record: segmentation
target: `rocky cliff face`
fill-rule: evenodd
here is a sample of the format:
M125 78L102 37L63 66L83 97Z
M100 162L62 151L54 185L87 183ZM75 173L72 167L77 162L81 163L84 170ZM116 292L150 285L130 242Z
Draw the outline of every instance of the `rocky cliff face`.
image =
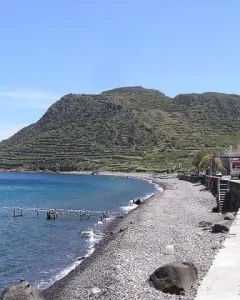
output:
M240 96L215 93L193 94L178 95L174 98L169 98L159 91L137 87L125 87L104 92L98 95L70 94L63 97L49 108L42 118L36 123L26 127L9 139L0 143L0 168L16 168L23 167L29 169L74 170L89 170L96 169L119 170L153 170L158 171L184 161L189 161L196 151L201 147L221 149L237 141L240 137Z

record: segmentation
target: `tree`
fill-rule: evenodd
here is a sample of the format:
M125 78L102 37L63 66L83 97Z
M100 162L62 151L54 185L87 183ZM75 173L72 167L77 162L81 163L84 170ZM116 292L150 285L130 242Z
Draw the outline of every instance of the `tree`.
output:
M198 170L207 170L209 167L210 160L212 156L218 156L219 154L215 151L211 152L203 148L203 149L197 152L193 160L193 164L196 168ZM222 169L222 165L221 160L219 157L216 157L215 160L215 169L218 170Z
M216 170L220 170L223 169L222 163L220 157L216 157L215 160L215 166Z
M199 170L199 166L204 156L208 155L209 154L207 150L203 148L199 150L194 157L192 163L196 168L197 169Z
M204 156L203 155L202 159L199 164L198 169L199 170L207 170L209 167L210 158L211 158L210 154L208 154Z

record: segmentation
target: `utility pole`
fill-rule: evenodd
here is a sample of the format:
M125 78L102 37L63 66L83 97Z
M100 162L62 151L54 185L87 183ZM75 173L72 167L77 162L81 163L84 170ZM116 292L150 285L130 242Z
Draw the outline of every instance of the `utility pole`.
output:
M212 175L216 173L215 166L215 156L213 156L212 159Z

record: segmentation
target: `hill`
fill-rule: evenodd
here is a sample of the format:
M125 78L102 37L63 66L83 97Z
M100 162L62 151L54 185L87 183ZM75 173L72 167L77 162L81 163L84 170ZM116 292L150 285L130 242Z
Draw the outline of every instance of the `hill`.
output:
M23 167L27 169L74 170L92 170L96 169L115 170L150 170L160 171L177 163L190 161L195 152L202 147L219 150L240 139L240 96L216 93L190 94L182 94L172 98L166 96L159 91L140 87L125 87L104 92L98 95L74 94L68 94L51 106L39 121L23 129L7 140L0 142L0 168L10 169Z

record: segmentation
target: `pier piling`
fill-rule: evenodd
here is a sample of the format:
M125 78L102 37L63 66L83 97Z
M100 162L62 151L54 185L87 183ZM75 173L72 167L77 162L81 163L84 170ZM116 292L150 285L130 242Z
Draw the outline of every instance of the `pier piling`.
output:
M14 211L14 218L19 217L23 217L22 208L21 206L20 214L17 214L15 208Z

